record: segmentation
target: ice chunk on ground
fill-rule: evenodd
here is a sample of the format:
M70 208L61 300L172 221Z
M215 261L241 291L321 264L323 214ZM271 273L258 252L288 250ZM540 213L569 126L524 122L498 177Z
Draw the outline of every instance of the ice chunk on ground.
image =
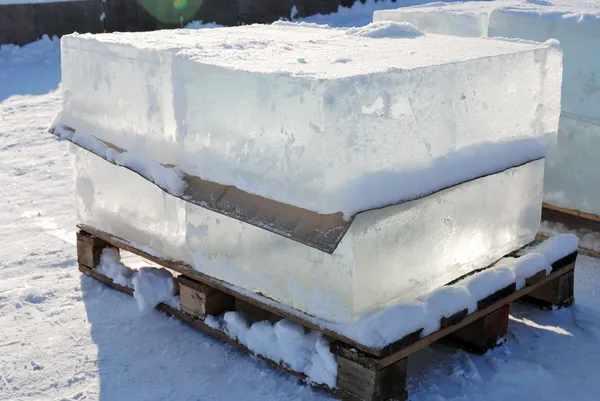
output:
M467 38L462 40L434 35L412 35L417 31L404 25L383 23L349 31L281 23L268 26L257 25L233 28L67 36L62 39L64 103L61 123L162 163L179 165L184 172L288 204L323 213L343 212L346 216L427 194L440 188L544 156L545 147L530 144L555 135L559 100L560 53L546 45Z

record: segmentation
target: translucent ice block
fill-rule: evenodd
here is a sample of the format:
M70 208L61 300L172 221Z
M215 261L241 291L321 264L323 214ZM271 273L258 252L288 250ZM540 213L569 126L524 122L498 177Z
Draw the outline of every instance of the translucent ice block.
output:
M393 301L409 301L469 272L489 264L532 240L539 226L544 162L540 160L468 182L415 201L359 214L333 254L328 254L242 222L176 199L163 193L147 180L121 167L117 167L83 150L72 147L76 178L77 205L81 221L125 238L143 248L149 248L158 255L184 260L200 271L251 291L258 292L310 314L341 323L353 320L362 312Z
M142 247L148 247L162 256L174 259L181 259L185 257L182 251L185 240L186 227L185 214L185 202L169 195L142 177L122 167L118 167L75 145L69 144L72 166L75 178L76 205L79 222L98 228L128 240Z
M388 10L378 10L374 12L373 21L389 21L406 22L412 24L416 27L424 32L429 33L460 36L467 37L483 37L487 36L489 16L492 9L499 7L498 2L480 1L471 1L463 3L434 3Z
M600 3L587 0L557 0L552 2L494 1L483 1L459 3L434 3L429 5L378 11L374 13L373 21L397 21L408 22L427 33L440 33L459 36L485 36L524 39L543 42L549 39L558 39L564 55L564 71L562 93L562 110L588 118L600 119L600 20Z
M600 215L600 164L599 160L600 148L600 121L591 120L568 114L562 114L560 122L557 148L550 150L547 160L546 173L544 179L544 201L554 205Z
M347 217L358 212L411 199L459 182L545 156L545 148L529 145L557 131L560 96L561 54L546 45L471 38L460 39L437 35L424 35L402 24L377 24L349 30L281 23L269 26L251 26L193 31L182 30L142 33L65 36L62 42L65 101L61 123L126 148L148 153L149 158L181 167L186 173L319 213L343 212Z

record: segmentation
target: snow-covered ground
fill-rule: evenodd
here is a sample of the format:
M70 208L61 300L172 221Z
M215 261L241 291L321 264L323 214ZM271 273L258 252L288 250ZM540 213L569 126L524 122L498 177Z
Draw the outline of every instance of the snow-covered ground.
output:
M300 400L326 400L327 396L298 383L296 379L272 369L262 362L217 341L155 311L142 315L135 300L77 272L75 260L75 223L71 172L65 143L59 143L43 132L60 107L60 73L58 41L43 40L21 49L4 45L0 51L0 185L0 339L0 400ZM576 270L576 302L571 308L549 312L522 305L512 305L508 339L505 345L482 356L476 356L442 345L436 345L410 357L408 388L411 400L579 400L598 400L600 386L600 261L580 256ZM369 22L355 11L353 25ZM126 263L132 267L142 266L139 260L130 257ZM339 16L330 17L332 26L343 19Z

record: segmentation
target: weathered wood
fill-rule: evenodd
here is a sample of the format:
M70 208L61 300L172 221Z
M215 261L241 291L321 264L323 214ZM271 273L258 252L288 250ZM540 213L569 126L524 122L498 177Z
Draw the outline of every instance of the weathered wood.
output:
M378 370L380 368L379 361L380 359L372 356L347 345L339 341L332 341L330 348L330 352L335 355L357 363L362 366L368 369L374 370Z
M542 307L548 308L552 308L552 306L565 307L570 306L574 301L574 271L571 271L563 275L562 275L531 292L524 298L525 301L536 304Z
M77 234L77 259L79 264L92 268L99 264L102 251L105 248L111 246L108 242L96 236L88 234L89 233L80 230Z
M498 345L498 340L505 337L507 333L509 316L509 304L507 304L480 318L456 331L451 334L451 338L457 342L467 350L478 353L484 353Z
M234 310L234 302L235 298L231 295L218 290L209 286L193 280L182 275L176 277L179 284L181 309L188 314L201 318L211 315L217 316L227 311Z
M575 263L578 255L577 251L564 257L553 263L552 264L552 271L555 271L560 269L564 266L573 263Z
M449 327L457 324L465 318L468 314L468 308L466 308L448 317L442 317L440 320L440 327L443 328Z
M542 270L532 276L528 278L526 278L525 283L526 286L531 286L539 282L544 279L547 276L547 272L544 270Z
M592 213L584 212L574 209L567 208L561 207L546 203L541 204L543 208L543 212L548 213L548 211L552 211L557 212L568 215L573 216L579 217L591 221L600 222L600 216L596 214Z
M407 400L407 393L405 389L407 369L407 358L400 360L391 365L381 369L368 368L359 363L339 355L338 360L338 366L337 387L366 401L395 400Z
M282 319L282 317L263 309L256 305L245 301L241 299L235 299L235 310L244 313L252 323L262 321L270 321L274 323Z
M506 287L501 289L477 302L478 310L482 310L488 307L496 302L505 298L509 295L515 292L516 288L516 283L512 283Z

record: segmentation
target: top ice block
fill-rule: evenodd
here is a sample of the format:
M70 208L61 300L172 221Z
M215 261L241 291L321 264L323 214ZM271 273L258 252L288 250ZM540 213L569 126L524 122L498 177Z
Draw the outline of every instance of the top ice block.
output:
M269 26L257 25L233 28L65 36L62 40L62 60L64 103L61 122L128 150L136 150L159 162L178 165L187 173L274 200L324 214L342 212L347 217L362 211L416 198L454 184L545 156L544 136L555 134L560 103L561 53L544 44L528 44L476 38L460 39L435 35L423 35L410 26L388 22L350 30L282 23Z

